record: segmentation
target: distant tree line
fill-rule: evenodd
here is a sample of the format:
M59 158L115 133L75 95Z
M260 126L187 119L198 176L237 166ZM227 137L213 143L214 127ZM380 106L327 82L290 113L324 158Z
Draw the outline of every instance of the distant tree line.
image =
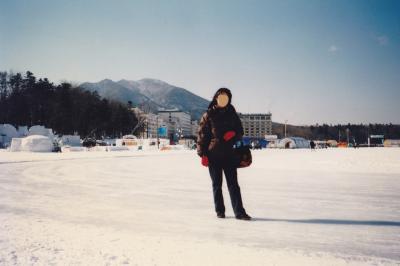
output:
M20 73L16 73L0 72L0 124L5 123L11 124L15 126L23 126L42 125L48 128L52 128L55 133L60 135L78 133L82 138L87 137L93 137L97 138L106 137L120 137L126 134L131 134L133 129L137 124L137 119L135 115L129 108L129 106L121 103L101 98L96 92L90 92L65 82L58 85L53 84L46 78L38 79L28 70L24 76Z
M287 136L292 136L303 137L311 140L334 140L346 142L348 136L350 142L355 142L359 144L368 143L368 136L373 135L384 135L384 139L400 139L400 125L390 124L342 124L332 125L324 124L320 125L302 126L287 125ZM273 123L273 134L277 134L280 138L284 137L284 124Z
M383 135L385 139L400 139L400 125L395 125L391 124L366 124L328 125L327 124L311 126L310 127L311 132L314 139L322 140L327 139L333 139L343 141L347 141L347 136L351 142L355 140L356 143L367 143L369 135Z

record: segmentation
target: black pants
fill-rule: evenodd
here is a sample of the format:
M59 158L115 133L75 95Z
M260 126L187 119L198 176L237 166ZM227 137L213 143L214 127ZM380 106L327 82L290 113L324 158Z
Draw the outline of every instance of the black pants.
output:
M225 209L222 191L222 183L223 179L222 175L224 171L224 173L231 200L231 202L235 216L237 216L245 213L245 209L243 207L240 189L237 179L237 168L230 164L224 165L225 164L211 163L210 161L209 167L209 171L212 181L213 194L215 207L215 211L218 213L225 213Z

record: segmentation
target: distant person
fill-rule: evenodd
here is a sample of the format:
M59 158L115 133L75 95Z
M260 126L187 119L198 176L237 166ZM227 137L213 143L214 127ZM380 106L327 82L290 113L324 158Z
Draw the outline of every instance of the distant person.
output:
M353 145L354 148L358 148L359 147L357 142L354 140Z
M252 219L246 212L243 206L240 189L237 178L237 166L233 146L237 141L242 140L243 133L243 129L241 121L234 107L231 103L232 95L230 90L225 88L218 89L208 107L208 109L203 115L200 121L199 125L197 143L197 153L202 159L201 161L203 165L209 168L209 172L212 182L213 194L215 209L218 218L225 218L225 209L222 190L223 172L224 172L230 196L231 202L236 219L248 220Z
M311 139L310 144L311 150L315 150L316 145L314 141L312 140Z

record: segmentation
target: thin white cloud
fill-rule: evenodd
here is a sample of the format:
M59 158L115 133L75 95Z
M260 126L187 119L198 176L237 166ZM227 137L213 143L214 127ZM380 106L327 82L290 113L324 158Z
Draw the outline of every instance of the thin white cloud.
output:
M389 38L385 35L380 35L382 36L377 36L376 38L378 42L381 46L385 46L388 45L389 41Z
M330 52L334 53L338 51L340 49L335 45L331 45L328 50Z

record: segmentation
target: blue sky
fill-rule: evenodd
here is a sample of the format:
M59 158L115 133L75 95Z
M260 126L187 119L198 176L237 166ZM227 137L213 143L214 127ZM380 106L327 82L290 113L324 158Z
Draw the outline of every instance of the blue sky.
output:
M57 0L41 1L1 0L0 5L0 70L26 71L31 70L37 77L47 77L57 83L64 80L74 82L97 81L107 78L115 80L126 79L156 78L187 89L207 99L221 86L229 87L233 93L233 103L239 112L272 112L273 120L279 122L286 120L292 124L384 122L400 123L400 1L377 0L373 1L330 1L326 0L260 1L109 1Z

